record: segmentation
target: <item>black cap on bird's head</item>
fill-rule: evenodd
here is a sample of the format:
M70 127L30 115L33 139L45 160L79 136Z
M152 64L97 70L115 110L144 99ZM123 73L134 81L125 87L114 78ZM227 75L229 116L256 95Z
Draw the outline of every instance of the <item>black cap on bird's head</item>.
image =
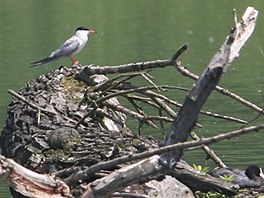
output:
M89 32L89 33L94 34L98 33L94 30L84 27L80 26L82 27L78 27L75 31L76 32L80 30L90 31Z
M75 31L75 32L79 30L88 30L89 32L89 28L83 27L78 27Z

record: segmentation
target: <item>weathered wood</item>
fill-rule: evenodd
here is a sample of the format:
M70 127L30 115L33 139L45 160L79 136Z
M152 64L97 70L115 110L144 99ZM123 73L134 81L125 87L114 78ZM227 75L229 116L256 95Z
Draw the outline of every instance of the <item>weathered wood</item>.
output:
M176 51L176 52L170 59L164 60L148 61L135 63L131 63L123 65L113 66L93 66L95 65L86 66L81 73L76 76L78 78L79 78L83 75L85 76L89 75L88 76L95 74L102 74L121 73L132 72L146 70L146 69L150 69L162 67L171 66L173 61L175 63L177 59L187 48L187 44L184 44L180 49Z
M92 189L92 195L95 197L106 197L111 194L117 189L121 189L129 185L136 183L141 183L146 181L146 180L158 178L159 176L164 175L164 172L162 171L162 167L163 166L159 165L158 159L159 160L158 156L154 156L150 158L128 166L120 169L110 174L109 175L90 184L90 186ZM107 185L105 185L106 183L107 181Z
M245 37L240 35L245 31L253 31L257 15L257 11L250 7L242 22L236 23L235 27L219 51L211 61L206 70L188 96L172 128L172 132L166 142L167 147L157 150L157 142L151 138L133 136L126 127L124 114L117 115L113 108L106 108L105 103L96 104L97 98L115 96L106 94L112 88L117 88L104 76L89 76L95 72L124 72L173 65L179 66L179 62L175 62L177 58L186 48L185 44L170 60L130 64L112 68L108 67L93 67L82 70L81 66L75 65L68 69L62 68L41 76L35 81L30 82L13 98L8 110L8 121L1 137L1 145L3 154L11 158L15 158L17 162L33 170L43 173L49 173L58 176L66 182L71 188L70 194L76 197L109 197L113 192L120 193L126 186L148 181L167 174L177 177L192 188L207 191L220 189L227 194L235 194L234 190L222 183L212 181L210 177L184 167L174 171L175 164L181 156L183 148L205 144L257 130L261 130L264 126L251 127L215 137L172 145L176 143L185 141L190 131L194 126L201 108L219 80L222 73L237 55L242 45L250 34ZM173 111L164 104L163 99L148 91L144 91L145 96L152 98L153 105L164 109L168 114L175 115ZM150 149L154 149L148 153L144 153L146 159L119 169L121 163L142 159L135 154ZM76 73L83 74L90 79L82 79L86 84L76 81L73 77ZM164 152L170 152L169 155L155 156ZM144 111L141 111L141 120L145 119ZM106 98L111 100L118 105L115 98ZM100 122L108 118L107 125ZM96 114L98 108L105 111ZM13 188L23 193L23 190ZM114 123L118 127L111 127ZM179 196L184 197L186 192ZM235 45L237 39L240 43ZM110 159L116 159L115 163ZM128 156L118 158L127 154ZM246 28L251 25L251 29ZM81 76L76 75L76 79Z
M205 173L199 172L182 160L180 160L177 164L175 169L171 170L170 175L171 175L193 190L194 192L198 190L201 191L206 192L213 191L221 193L228 195L233 195L237 194L238 187L235 185L229 182L223 181L225 180L220 180Z
M165 145L169 145L174 144L178 142L185 142L197 121L199 112L211 93L217 85L223 73L232 62L236 58L237 58L240 50L254 30L258 13L258 11L251 7L248 7L240 22L236 20L233 28L230 34L217 52L211 60L196 84L186 97L184 104L174 121L171 128L170 132L168 133ZM172 167L176 165L177 161L181 158L183 150L176 150L167 154L163 155L163 159L169 163L169 166Z
M38 197L47 198L61 198L70 196L70 189L68 185L60 179L56 179L50 176L37 173L25 168L22 166L16 163L11 159L6 158L0 155L0 174L10 186L10 187L26 196L34 198L40 198Z
M118 170L105 177L90 184L89 196L100 197L106 197L116 190L124 187L133 183L143 183L150 180L159 178L161 176L167 174L171 175L194 191L198 190L206 192L210 191L214 191L224 193L228 195L233 195L237 193L235 190L238 189L231 183L225 182L215 178L207 174L198 172L183 161L180 161L175 169L169 169L163 166L159 159L159 156L154 156L150 158L131 165ZM185 197L187 193L190 197L192 195L187 191L177 191L181 194L177 197ZM166 188L166 186L163 187Z

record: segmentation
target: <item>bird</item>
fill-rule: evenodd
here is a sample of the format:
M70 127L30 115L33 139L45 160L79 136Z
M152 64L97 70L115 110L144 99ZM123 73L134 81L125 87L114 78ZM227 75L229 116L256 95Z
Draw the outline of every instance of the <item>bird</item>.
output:
M261 167L260 167L256 165L250 165L246 170L246 171L238 169L226 168L218 168L211 171L210 174L215 177L227 176L231 176L233 180L232 179L232 183L236 184L241 188L257 188L261 187L261 178L264 179L264 175Z
M84 27L79 27L75 30L75 34L63 43L58 49L54 51L47 57L35 62L32 62L30 67L33 67L42 65L59 59L65 57L69 57L73 65L74 64L78 64L79 62L73 59L73 56L80 52L85 46L88 40L89 34L95 34L97 33L96 30L91 29Z

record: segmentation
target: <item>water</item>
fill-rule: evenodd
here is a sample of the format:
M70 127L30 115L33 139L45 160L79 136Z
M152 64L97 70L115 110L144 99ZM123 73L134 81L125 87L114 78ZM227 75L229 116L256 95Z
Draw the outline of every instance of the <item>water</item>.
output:
M186 42L191 46L188 52L182 55L180 59L187 68L197 74L201 74L205 66L223 41L233 23L232 18L232 9L236 8L240 17L248 5L247 1L233 0L211 1L207 0L195 1L190 0L144 1L138 0L114 1L60 0L48 0L44 1L26 0L15 1L1 0L0 15L0 58L1 62L0 69L0 128L3 128L6 116L6 108L12 98L7 94L6 89L13 89L17 91L24 86L26 82L62 65L69 65L69 60L61 60L42 67L32 69L28 68L30 62L40 59L47 55L73 34L74 30L77 26L87 26L98 31L98 35L92 35L87 46L76 58L83 64L113 65L146 60L165 59L171 56L179 46ZM250 5L256 7L260 12L255 32L241 52L241 56L231 67L221 81L221 85L230 90L259 105L264 107L263 82L263 48L264 44L263 33L263 2L259 0L253 0ZM262 148L263 132L258 132L223 142L212 146L217 154L230 166L243 168L250 163L264 165ZM234 116L247 120L254 118L257 114L234 101L214 92L203 109ZM204 127L195 131L199 134L206 137L235 129L241 126L230 122L212 119L201 115L199 121ZM152 72L157 83L180 85L190 88L193 82L183 77L173 68L167 68ZM191 163L204 165L205 154L201 151L187 151L183 157ZM0 197L10 197L8 189L0 179ZM184 99L185 93L176 93L171 95L181 103ZM253 123L253 124L263 123L263 116ZM160 132L155 130L155 137L160 136ZM210 166L214 165L209 161Z

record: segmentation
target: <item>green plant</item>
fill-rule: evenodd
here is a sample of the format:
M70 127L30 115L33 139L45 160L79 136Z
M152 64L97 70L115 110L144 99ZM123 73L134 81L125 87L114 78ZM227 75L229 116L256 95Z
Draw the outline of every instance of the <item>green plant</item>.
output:
M203 167L200 165L193 164L194 169L199 172L202 173L207 173L209 171L209 167Z
M224 175L222 176L219 177L227 182L231 182L229 183L233 182L234 179L233 176Z

